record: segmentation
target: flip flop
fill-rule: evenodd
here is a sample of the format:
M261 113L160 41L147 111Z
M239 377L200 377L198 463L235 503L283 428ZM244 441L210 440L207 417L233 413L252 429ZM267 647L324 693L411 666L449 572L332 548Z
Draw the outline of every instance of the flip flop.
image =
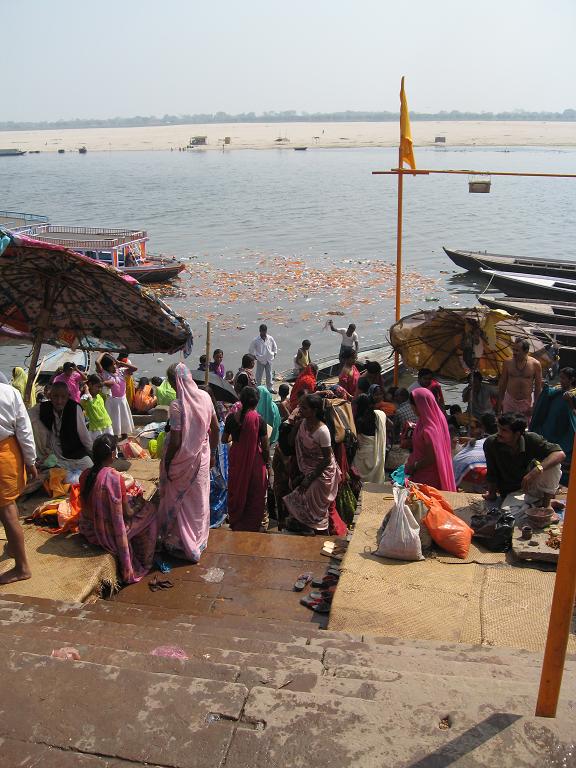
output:
M311 607L313 611L322 614L327 614L330 612L331 606L329 602L323 601L314 603Z
M164 580L158 580L157 583L157 588L165 590L165 589L169 589L174 587L174 585L170 580L166 579Z
M293 587L294 591L302 591L306 586L313 578L313 574L310 572L305 572L298 577Z
M160 588L158 584L158 577L155 575L148 583L149 588L151 592L155 592Z
M326 587L333 586L337 584L339 579L339 576L327 574L326 576L314 578L311 583L311 587Z
M308 608L312 608L315 603L321 602L317 599L313 599L309 596L307 596L300 599L300 604Z

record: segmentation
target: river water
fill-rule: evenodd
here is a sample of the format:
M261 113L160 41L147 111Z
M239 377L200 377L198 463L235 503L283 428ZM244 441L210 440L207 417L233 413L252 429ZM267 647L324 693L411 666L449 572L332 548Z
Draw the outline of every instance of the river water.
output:
M1 208L47 215L53 223L147 229L150 253L172 254L183 260L188 270L160 295L190 321L196 338L191 365L203 350L206 319L211 320L213 345L224 349L227 368L235 369L262 321L267 323L280 348L276 370L289 367L302 338L310 338L315 358L338 351L338 337L323 329L330 312L337 325L356 322L363 347L383 341L394 316L394 268L396 245L396 177L371 175L373 170L387 170L396 164L396 149L310 149L305 152L286 151L103 152L84 155L47 153L0 159ZM469 194L467 176L430 176L405 179L403 315L421 308L472 305L483 282L459 270L444 254L441 246L574 260L576 180L493 177L491 194ZM524 172L576 173L576 150L545 148L486 149L417 149L418 167ZM144 374L162 373L171 358L165 355L131 356ZM29 349L18 347L0 348L0 370L23 363Z

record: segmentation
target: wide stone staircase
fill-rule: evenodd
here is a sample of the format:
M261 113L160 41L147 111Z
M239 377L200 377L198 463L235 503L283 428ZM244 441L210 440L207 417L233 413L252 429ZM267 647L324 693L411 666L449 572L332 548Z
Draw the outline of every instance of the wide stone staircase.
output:
M141 766L256 768L332 766L438 768L442 766L547 766L569 768L576 765L576 658L567 661L559 716L553 720L533 717L542 656L522 651L388 638L355 637L327 631L298 621L274 621L237 616L192 616L170 609L105 601L84 605L8 595L0 599L0 765L4 768L38 766L44 768ZM67 647L76 648L81 660L53 658L52 651Z

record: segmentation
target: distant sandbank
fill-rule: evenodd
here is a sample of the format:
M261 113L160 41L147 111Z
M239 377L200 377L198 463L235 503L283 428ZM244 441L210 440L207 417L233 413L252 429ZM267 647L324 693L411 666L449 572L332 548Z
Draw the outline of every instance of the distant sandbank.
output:
M55 152L59 149L74 151L85 145L89 151L157 151L176 150L187 145L191 137L205 135L207 139L206 150L221 149L225 138L230 138L226 149L292 149L298 147L345 148L376 147L392 147L398 144L398 123L353 122L331 123L250 123L114 128L98 128L0 132L0 148L18 148L28 151ZM445 136L447 146L539 146L570 147L576 146L576 123L572 122L419 121L411 123L415 146L429 146L434 144L436 136Z

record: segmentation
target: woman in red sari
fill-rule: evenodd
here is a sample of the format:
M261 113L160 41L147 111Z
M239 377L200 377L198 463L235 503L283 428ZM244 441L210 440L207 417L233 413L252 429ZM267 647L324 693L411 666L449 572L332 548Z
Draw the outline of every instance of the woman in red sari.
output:
M270 464L270 455L266 424L256 410L259 399L258 390L252 387L245 387L240 396L241 410L230 414L226 420L221 442L232 442L229 454L228 481L228 515L231 530L259 532L264 516Z
M310 364L299 374L292 388L290 395L290 405L292 409L297 408L301 394L306 393L310 394L314 393L317 385L317 379L318 367L314 364Z
M351 397L355 397L357 394L357 384L360 377L360 374L355 364L356 358L356 351L353 349L349 349L342 352L342 368L339 376L338 383Z
M153 563L158 532L158 518L154 505L146 504L139 509L130 504L122 475L111 466L116 456L116 437L106 434L97 438L93 445L94 467L85 470L80 477L81 510L79 520L79 532L92 544L98 545L115 556L118 560L122 581L129 584L139 581L149 572Z

